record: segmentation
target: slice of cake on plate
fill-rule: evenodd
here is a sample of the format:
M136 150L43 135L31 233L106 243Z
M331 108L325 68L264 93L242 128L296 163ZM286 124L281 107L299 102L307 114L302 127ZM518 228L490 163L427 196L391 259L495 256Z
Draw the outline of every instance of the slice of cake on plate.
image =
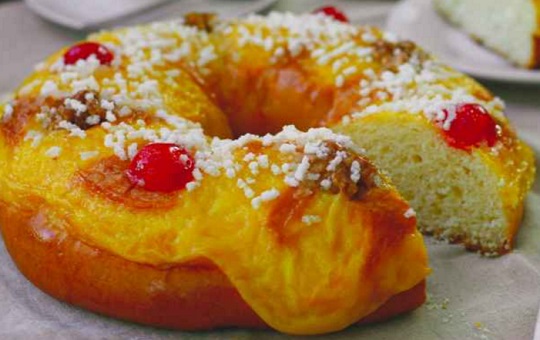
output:
M526 68L536 68L540 66L540 0L434 0L434 7L447 19L479 42L498 53L514 64Z

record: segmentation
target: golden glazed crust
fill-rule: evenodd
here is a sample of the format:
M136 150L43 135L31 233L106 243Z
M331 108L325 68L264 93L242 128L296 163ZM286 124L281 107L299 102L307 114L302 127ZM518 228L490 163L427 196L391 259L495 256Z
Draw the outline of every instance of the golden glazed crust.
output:
M51 220L45 207L35 210L40 204L29 204L32 208L15 207L5 202L0 202L0 223L7 248L13 259L23 274L40 289L61 300L106 315L150 325L187 330L199 330L226 327L268 328L267 324L248 306L222 271L209 261L202 259L179 265L157 267L133 262L82 242L66 233L66 221ZM425 281L416 286L391 298L374 312L362 318L359 323L379 322L401 313L415 309L425 302Z

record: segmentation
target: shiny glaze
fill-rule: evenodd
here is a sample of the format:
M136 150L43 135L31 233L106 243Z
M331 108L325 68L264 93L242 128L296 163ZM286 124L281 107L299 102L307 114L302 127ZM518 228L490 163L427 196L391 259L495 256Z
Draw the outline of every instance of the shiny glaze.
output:
M173 208L177 203L178 195L171 193L151 192L131 183L126 173L129 166L129 162L121 160L115 157L110 157L98 161L86 168L78 172L75 181L80 182L87 187L87 190L106 199L116 202L133 209L150 209L165 210Z
M415 220L403 217L409 207L384 179L380 188L362 191L362 197L352 197L346 189L330 193L315 189L309 198L292 196L282 180L264 171L253 187L257 193L276 187L284 196L255 210L236 186L236 181L225 176L208 177L197 190L172 197L144 193L127 185L124 172L126 164L111 160L111 151L103 146L104 130L87 129L87 138L65 141L65 134L54 130L48 133L38 147L32 148L29 141L21 141L14 147L0 139L0 158L8 160L9 165L0 169L1 200L22 204L22 194L42 198L51 209L46 212L60 221L70 221L63 226L68 235L134 264L167 267L184 264L204 257L219 267L241 296L262 320L280 331L298 334L314 334L342 329L372 313L393 296L417 286L428 274L426 250L421 236L415 228ZM263 133L276 130L285 123L296 123L301 128L326 124L329 115L337 117L346 113L347 105L339 105L349 96L352 82L338 91L325 76L325 70L314 69L307 61L273 67L261 62L255 50L252 63L245 62L221 69L219 63L212 64L210 74L194 76L201 82L193 81L193 70L182 71L175 85L162 86L165 106L169 112L201 123L207 134L224 137L245 132ZM282 164L287 161L286 156L273 149L254 145L247 148L268 156L271 163ZM61 83L56 74L38 70L23 85L50 80ZM53 160L42 156L48 147L62 145L62 157ZM301 213L320 216L322 221L307 227L299 218ZM157 80L168 69L189 69L189 65L171 63L157 70ZM103 67L95 76L98 84L113 76L109 67ZM80 160L79 153L88 150L100 151L100 159ZM113 34L106 33L95 38L103 42L116 42ZM38 90L32 90L22 100L34 100ZM156 119L148 124L157 129L165 125ZM30 120L24 128L25 132L36 127L36 123ZM248 150L239 150L236 159L242 159ZM50 64L65 51L48 59Z

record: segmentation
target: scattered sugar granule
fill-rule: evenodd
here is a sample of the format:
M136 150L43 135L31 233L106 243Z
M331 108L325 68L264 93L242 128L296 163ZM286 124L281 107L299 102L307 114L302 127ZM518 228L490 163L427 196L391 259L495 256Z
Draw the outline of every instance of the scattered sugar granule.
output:
M90 101L94 99L95 97L94 93L92 92L87 92L84 96L84 97L86 101Z
M56 146L49 148L45 153L45 154L47 157L55 159L59 157L61 153L62 149L60 147Z
M359 162L355 160L355 161L352 162L351 169L351 173L350 178L354 183L358 183L361 177L361 167Z
M316 223L320 223L322 220L320 216L314 215L305 215L303 216L302 217L302 223L303 223L307 225L311 225Z
M104 110L110 111L114 109L114 102L110 101L109 101L102 99L100 105Z
M128 155L129 159L133 159L136 155L138 152L138 145L137 143L133 143L128 146Z
M326 190L330 189L331 185L332 187L332 183L329 179L325 179L320 182L321 187Z
M87 152L82 152L79 154L81 159L82 160L84 161L95 157L99 155L99 152L97 151L85 151Z
M259 172L259 163L255 161L251 161L248 166L250 170L253 175L257 175Z
M4 123L8 121L12 118L13 114L13 106L9 104L6 104L4 108L3 116L2 118L2 122Z
M341 163L347 156L346 152L342 151L338 151L336 154L335 158L329 163L326 169L327 171L332 172L336 170L338 165L341 164Z
M271 169L271 170L274 175L278 175L282 173L281 169L278 165L274 164L272 164Z
M82 139L86 138L86 132L81 129L76 125L65 120L62 120L58 125L59 128L64 129L70 132L69 136L78 137Z
M280 192L276 189L271 189L266 191L265 191L259 196L252 199L251 203L253 208L257 209L260 208L261 204L264 202L270 201L275 199L279 196Z
M294 177L297 181L303 181L309 169L310 165L309 158L308 156L304 156L301 162L295 172Z
M83 113L87 111L87 106L81 102L75 99L70 98L66 98L64 101L64 104L67 108L75 110L78 113Z
M40 132L33 130L29 130L31 131L28 131L24 138L24 141L30 140L32 141L31 146L34 148L38 146L43 138L43 134Z
M266 155L261 155L257 157L257 161L259 165L259 167L263 168L267 168L269 167L269 163L268 156Z
M93 126L99 124L99 123L101 120L100 116L98 115L91 115L87 117L85 121L86 123L87 124Z
M245 162L249 162L254 160L255 158L255 154L254 154L250 152L245 155L243 159Z
M106 113L106 117L105 117L108 122L112 122L111 123L116 121L117 119L113 112L111 111L107 111Z
M200 185L199 182L193 181L186 184L186 190L189 192L193 191L195 189Z
M292 153L296 151L296 145L292 144L285 143L280 146L279 151L282 153Z
M405 219L406 218L409 218L416 217L416 213L414 209L413 208L409 208L404 214Z
M338 87L342 87L344 84L345 80L343 75L338 75L338 76L335 81L335 85Z

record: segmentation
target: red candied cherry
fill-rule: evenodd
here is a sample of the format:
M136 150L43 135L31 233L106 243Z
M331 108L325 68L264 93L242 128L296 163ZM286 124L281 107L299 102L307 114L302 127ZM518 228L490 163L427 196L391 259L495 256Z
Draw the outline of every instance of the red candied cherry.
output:
M188 151L182 147L175 144L163 143L154 143L145 146L134 157L127 171L127 176L134 185L138 185L149 191L166 192L171 192L185 188L187 183L194 181L193 172L195 165L194 159Z
M102 65L110 65L114 57L113 53L107 48L103 45L95 42L83 42L78 44L71 47L64 55L64 63L67 65L71 65L75 64L79 60L85 60L91 56L91 55L95 55Z
M497 141L498 135L498 129L497 124L485 108L478 104L467 103L456 106L456 116L451 122L448 130L442 130L448 142L451 146L461 149L468 149L474 146L479 146L485 144L490 147L494 145Z
M349 20L345 14L339 9L337 7L331 6L325 6L317 9L312 12L316 14L321 13L334 19L338 21L345 22L349 22Z

